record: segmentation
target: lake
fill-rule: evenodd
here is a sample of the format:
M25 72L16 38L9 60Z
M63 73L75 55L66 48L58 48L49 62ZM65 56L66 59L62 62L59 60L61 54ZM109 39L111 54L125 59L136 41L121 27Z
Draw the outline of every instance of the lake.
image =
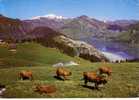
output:
M109 57L112 57L114 59L115 57L115 60L118 59L116 60L121 59L132 59L139 58L139 45L138 47L133 45L130 45L127 43L113 42L105 40L104 42L104 40L90 37L89 38L81 39L86 42L87 42L92 45L98 49L105 55Z

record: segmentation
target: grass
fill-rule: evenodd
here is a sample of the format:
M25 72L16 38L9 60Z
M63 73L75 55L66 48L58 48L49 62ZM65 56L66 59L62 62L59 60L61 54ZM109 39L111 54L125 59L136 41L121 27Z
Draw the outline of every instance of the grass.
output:
M66 97L71 98L73 97L78 98L82 97L84 98L88 97L92 98L103 97L135 97L139 96L139 85L138 87L139 79L139 63L122 63L118 64L106 63L106 65L112 67L113 72L112 75L111 80L103 87L99 90L94 90L89 88L83 87L84 83L82 79L82 72L87 71L97 70L99 66L105 65L101 63L92 63L90 62L77 57L73 58L65 55L61 53L56 49L48 48L46 48L38 44L30 43L25 43L23 44L19 44L17 47L17 53L15 54L10 53L7 48L2 46L0 48L0 61L4 63L0 66L0 83L2 83L6 85L7 89L4 94L3 97L8 98L45 98L43 97L50 98L64 98ZM68 61L72 60L80 64L77 66L66 67L72 71L72 76L69 76L70 80L65 81L57 80L55 77L54 79L56 68L51 66L53 65L52 64L62 61ZM37 84L52 84L56 86L57 90L57 92L50 95L44 94L40 94L36 92L34 92L34 89ZM33 72L34 80L32 81L27 80L23 81L24 80L19 80L17 74L17 73L22 70L30 70ZM10 67L9 65L10 62Z
M47 48L40 45L41 44L29 43L25 43L21 44L18 44L17 47L17 52L15 53L12 52L7 49L9 48L1 45L0 48L0 63L1 61L0 65L3 66L8 67L6 66L13 67L17 67L21 66L19 67L26 66L31 66L46 65L55 64L55 63L63 61L64 62L71 60L75 61L79 60L79 61L83 59L81 59L76 57L74 58L67 56L61 53L60 52L58 49L51 48Z

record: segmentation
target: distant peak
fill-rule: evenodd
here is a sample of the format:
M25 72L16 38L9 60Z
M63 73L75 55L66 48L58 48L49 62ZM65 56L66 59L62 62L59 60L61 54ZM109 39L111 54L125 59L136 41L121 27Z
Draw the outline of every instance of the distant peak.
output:
M89 17L85 15L82 15L78 18L89 18Z
M60 16L58 16L54 14L47 14L49 15L39 16L34 17L31 19L38 19L42 18L55 19L66 19L66 17Z

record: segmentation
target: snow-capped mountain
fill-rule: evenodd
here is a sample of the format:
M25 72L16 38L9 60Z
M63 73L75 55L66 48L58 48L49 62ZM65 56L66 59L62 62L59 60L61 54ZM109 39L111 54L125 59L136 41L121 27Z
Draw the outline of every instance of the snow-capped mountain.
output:
M59 20L66 19L66 17L60 16L58 16L54 14L50 14L42 16L37 16L30 19L34 19L32 20L37 19L46 18L51 19L58 19Z

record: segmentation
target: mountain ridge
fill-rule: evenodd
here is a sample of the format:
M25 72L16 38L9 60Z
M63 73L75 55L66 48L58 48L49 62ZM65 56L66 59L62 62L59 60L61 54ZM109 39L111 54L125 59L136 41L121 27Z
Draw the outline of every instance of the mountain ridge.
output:
M98 20L94 18L89 17L85 15L80 15L82 16L71 18L63 19L57 20L59 19L50 19L45 17L39 18L41 19L27 20L22 20L24 21L32 24L34 27L43 26L49 27L53 29L63 33L69 37L73 39L81 40L79 39L83 38L90 37L90 36L102 38L105 38L107 35L107 33L109 37L111 37L115 38L112 36L116 34L113 34L114 33L119 33L117 32L127 31L128 28L126 28L132 24L139 22L139 21L135 20L122 20L108 21L104 21ZM111 34L108 34L109 33ZM120 34L117 34L118 35Z

